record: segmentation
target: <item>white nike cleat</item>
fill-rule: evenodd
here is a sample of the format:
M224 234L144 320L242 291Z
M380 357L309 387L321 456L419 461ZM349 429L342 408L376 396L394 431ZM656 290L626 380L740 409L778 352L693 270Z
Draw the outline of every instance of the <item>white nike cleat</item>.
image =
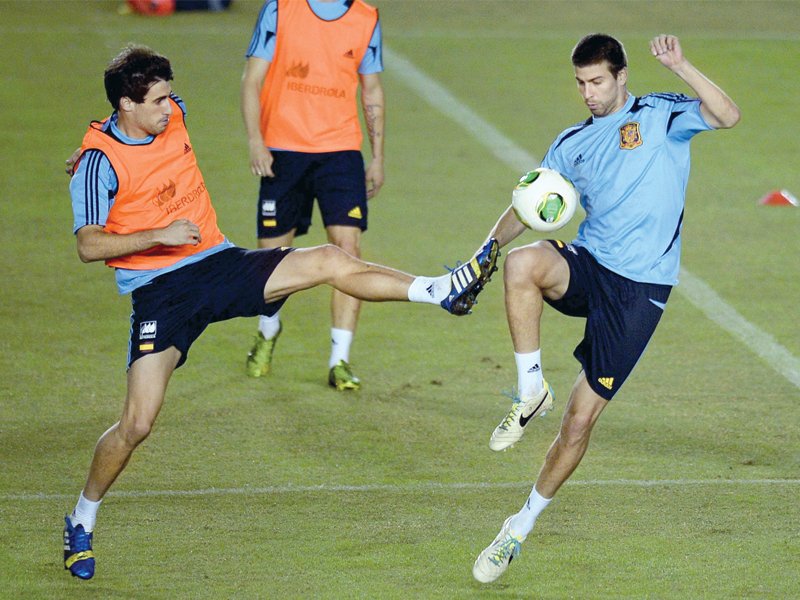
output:
M499 533L492 543L480 553L475 562L472 570L474 578L481 583L489 583L494 581L502 575L508 567L512 559L519 554L521 544L526 537L513 534L510 529L511 515L505 521Z
M525 426L534 418L543 416L552 408L554 400L554 394L550 385L545 381L541 392L530 398L523 398L515 397L510 411L493 432L489 444L490 449L494 451L502 451L516 443L523 436Z

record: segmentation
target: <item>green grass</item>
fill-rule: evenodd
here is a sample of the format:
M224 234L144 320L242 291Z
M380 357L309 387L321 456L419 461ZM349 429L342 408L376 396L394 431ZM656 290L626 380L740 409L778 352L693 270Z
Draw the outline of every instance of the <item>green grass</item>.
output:
M181 14L165 19L118 16L115 2L0 2L0 126L6 135L0 173L2 232L0 333L0 598L790 598L800 596L800 512L797 501L800 448L798 389L734 335L716 326L678 290L638 369L600 420L586 459L540 520L508 574L490 587L472 581L470 565L509 514L520 508L553 435L578 366L571 355L583 325L547 309L543 323L545 367L559 406L512 450L497 456L488 450L488 436L508 407L500 393L516 380L499 280L488 288L472 316L459 320L424 305L366 305L352 356L365 388L354 395L333 394L325 385L329 319L327 290L309 291L289 300L273 378L258 382L243 377L243 361L256 323L249 319L210 326L173 379L157 426L105 500L97 527L98 574L90 583L73 580L61 569L61 517L75 504L96 439L120 415L130 299L117 296L109 269L77 260L63 161L79 142L88 120L107 115L101 76L107 60L128 40L146 43L170 56L176 71L175 89L188 102L191 135L224 232L239 245L253 246L256 182L248 173L246 147L238 110L238 85L245 49L260 3L238 0L226 14ZM796 2L566 2L379 0L387 47L414 63L514 142L539 157L562 128L587 116L575 91L567 55L578 37L593 30L621 36L630 55L632 92L687 90L647 54L647 39L663 31L679 34L688 57L738 101L744 117L737 129L697 137L684 228L684 266L795 358L800 355L800 323L797 313L800 210L756 206L756 199L774 188L800 193L797 98L800 15ZM388 99L387 184L371 207L370 229L364 240L364 256L415 273L433 274L473 251L506 204L517 173L408 88L388 64L384 79ZM305 243L320 243L324 234L317 222Z

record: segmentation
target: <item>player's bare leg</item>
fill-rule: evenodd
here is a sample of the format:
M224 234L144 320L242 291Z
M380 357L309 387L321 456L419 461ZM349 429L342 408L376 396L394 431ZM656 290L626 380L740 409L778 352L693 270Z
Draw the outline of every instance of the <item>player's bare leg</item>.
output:
M504 264L505 305L508 324L515 353L531 352L540 348L540 322L543 309L543 296L553 299L563 297L569 283L569 268L565 260L548 242L541 241L534 244L515 249L509 252Z
M246 374L251 377L262 377L270 374L273 355L278 338L282 330L282 325L280 319L280 312L268 317L264 315L259 317L258 328L253 343L246 360ZM296 232L293 228L290 232L274 238L258 238L258 247L265 249L288 247L292 245Z
M328 284L339 291L362 300L375 301L397 301L408 300L409 287L414 280L413 276L391 268L362 261L348 254L334 245L329 244L317 247L296 249L285 257L275 269L266 284L264 293L266 302L272 302L297 292L324 284Z
M104 433L98 440L85 487L72 514L65 518L64 537L64 566L72 575L82 579L92 579L95 569L95 559L92 547L93 532L97 511L103 497L127 464L134 450L149 434L162 405L168 382L180 357L179 351L173 347L161 352L145 356L135 361L128 372L128 391L121 419Z
M535 485L536 490L545 498L552 498L558 490L567 480L578 466L588 447L591 433L596 422L608 402L591 389L586 379L585 374L582 370L572 390L562 420L560 431L548 451Z
M360 388L360 379L353 374L349 360L349 350L355 333L361 305L360 300L334 289L332 293L331 304L331 339L332 347L328 365L329 371L328 381L331 386L338 390L355 390ZM327 228L328 241L356 258L361 258L360 247L361 231L358 227L338 225L332 225Z
M294 241L295 233L294 229L280 236L271 238L258 238L258 248L273 248L290 247Z
M482 583L488 583L495 580L503 574L515 556L519 554L521 546L534 526L536 520L561 486L573 473L587 450L592 429L607 402L590 388L582 371L572 390L558 435L548 451L536 483L521 510L506 519L494 541L481 552L473 566L473 576Z
M332 295L331 312L333 327L354 332L357 324L361 303L359 299L344 294L335 289ZM348 226L331 226L327 228L328 241L356 258L361 258L360 244L361 232L359 228Z
M490 448L495 451L506 450L520 440L528 424L534 419L545 415L554 404L554 393L541 374L540 345L540 323L545 297L555 299L563 296L569 284L569 268L566 262L549 242L541 241L534 244L512 250L505 261L504 275L506 312L518 369L518 388L509 411L493 431L489 443ZM533 363L538 372L534 374L523 372L521 365L526 356L534 358Z
M97 444L84 491L84 495L91 500L100 500L126 465L135 448L149 435L152 426L162 406L168 382L180 357L179 351L172 347L164 351L144 356L133 363L128 372L128 391L121 419L101 436Z

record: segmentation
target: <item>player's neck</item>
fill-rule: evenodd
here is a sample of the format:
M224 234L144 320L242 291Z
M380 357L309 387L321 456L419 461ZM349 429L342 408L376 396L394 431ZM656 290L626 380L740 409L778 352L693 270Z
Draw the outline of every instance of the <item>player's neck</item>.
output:
M607 117L615 114L619 112L624 108L628 101L630 97L630 93L625 88L623 92L614 104L603 117Z
M631 95L629 91L625 88L622 94L618 105L613 112L617 112L623 108L627 104L629 99Z
M124 136L132 140L143 140L154 136L151 134L139 126L134 120L122 113L118 113L118 117L116 127Z

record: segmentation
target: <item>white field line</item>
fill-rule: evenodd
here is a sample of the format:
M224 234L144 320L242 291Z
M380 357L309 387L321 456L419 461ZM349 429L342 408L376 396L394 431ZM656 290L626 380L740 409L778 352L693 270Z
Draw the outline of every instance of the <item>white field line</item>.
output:
M495 483L479 482L462 482L445 483L430 482L426 483L392 484L336 485L323 484L315 485L285 485L260 487L210 488L183 490L110 491L106 497L129 498L183 497L229 496L264 496L280 494L340 493L365 493L382 492L400 494L406 493L435 492L453 493L461 490L476 491L512 488L529 489L533 482L499 482ZM572 487L629 487L633 488L727 486L800 486L800 479L675 479L653 480L614 479L612 480L570 480L565 485ZM23 493L0 494L0 501L5 502L67 500L75 499L73 494Z
M539 160L508 138L455 97L439 83L424 73L409 61L384 45L383 49L388 65L387 74L398 78L435 109L472 134L478 142L484 145L493 156L516 171L522 173L538 166ZM749 322L714 292L711 286L681 267L681 284L675 288L697 308L726 331L744 342L744 346L759 356L772 368L795 386L800 388L800 360L768 334Z
M386 73L397 77L435 109L469 132L500 161L508 165L521 174L538 166L539 161L500 132L452 94L443 86L425 74L409 61L384 45L383 53L388 65Z
M704 281L681 268L680 285L676 288L711 320L742 341L744 345L763 359L767 364L800 389L800 359L794 356L771 336L748 321L729 305Z

